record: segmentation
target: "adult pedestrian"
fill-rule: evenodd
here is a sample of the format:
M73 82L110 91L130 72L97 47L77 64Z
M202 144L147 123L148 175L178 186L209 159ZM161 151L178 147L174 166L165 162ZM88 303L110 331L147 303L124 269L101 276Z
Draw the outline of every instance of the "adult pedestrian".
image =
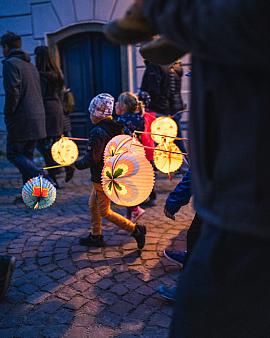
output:
M35 66L30 63L30 58L28 54L21 50L21 37L11 32L7 32L1 38L1 44L5 58L3 62L3 81L5 93L5 99L4 114L7 131L7 159L18 168L22 176L23 183L27 182L30 178L37 176L42 172L40 170L33 161L33 155L37 140L41 139L46 137L45 119L45 114L41 92L39 76L38 72Z
M170 88L169 84L170 82L169 71L169 67L165 65L163 66L153 63L145 59L145 65L146 67L144 72L140 90L146 92L148 92L151 98L150 106L149 107L150 111L156 112L159 116L170 115Z
M46 166L50 167L58 164L52 159L51 149L52 145L60 138L63 133L63 120L64 116L63 99L64 80L60 70L56 65L51 56L47 46L39 46L35 48L35 58L36 64L40 77L42 96L45 110L46 122L46 131L47 137L38 141L38 149L44 157ZM54 183L56 187L59 187L56 176L61 171L58 169L51 169L49 172L49 177Z
M190 138L192 178L195 208L198 214L203 220L203 230L187 265L178 288L176 304L170 336L180 338L203 338L268 337L270 333L269 307L270 297L269 288L270 274L267 268L269 261L270 230L269 223L270 215L269 176L270 166L265 157L268 149L268 127L270 123L269 106L270 47L268 34L270 27L270 3L263 0L214 0L210 1L174 0L137 0L124 17L112 23L107 29L120 43L128 37L130 43L144 40L157 33L163 34L177 45L177 49L192 52L192 77L191 81L192 95L190 123Z

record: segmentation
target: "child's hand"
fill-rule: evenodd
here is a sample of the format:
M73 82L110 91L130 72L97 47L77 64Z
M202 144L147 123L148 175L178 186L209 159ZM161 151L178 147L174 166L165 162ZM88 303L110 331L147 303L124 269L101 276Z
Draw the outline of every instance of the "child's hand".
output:
M165 216L173 220L175 220L175 215L171 214L166 208L166 205L164 208L164 212Z

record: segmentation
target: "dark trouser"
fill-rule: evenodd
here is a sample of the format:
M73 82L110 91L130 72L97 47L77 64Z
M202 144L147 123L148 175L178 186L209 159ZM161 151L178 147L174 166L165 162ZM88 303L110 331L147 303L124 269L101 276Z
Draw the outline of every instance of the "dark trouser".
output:
M170 338L262 338L270 337L270 314L269 310L270 298L270 287L269 252L270 240L265 240L254 237L223 230L203 223L203 230L178 284L177 294L170 334Z
M7 158L14 166L18 168L22 175L23 184L25 183L31 178L38 176L42 171L41 169L37 167L33 161L33 155L36 144L36 140L26 141L14 141L7 138Z
M189 258L192 252L194 247L198 240L202 230L202 221L198 214L196 213L190 226L187 232L187 259Z

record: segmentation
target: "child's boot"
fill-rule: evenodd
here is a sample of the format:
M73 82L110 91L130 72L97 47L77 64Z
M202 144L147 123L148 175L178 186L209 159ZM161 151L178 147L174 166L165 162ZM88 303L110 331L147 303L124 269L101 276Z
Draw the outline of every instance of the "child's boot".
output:
M143 225L136 224L134 231L133 230L132 235L135 239L136 240L138 249L142 250L145 244L146 227Z

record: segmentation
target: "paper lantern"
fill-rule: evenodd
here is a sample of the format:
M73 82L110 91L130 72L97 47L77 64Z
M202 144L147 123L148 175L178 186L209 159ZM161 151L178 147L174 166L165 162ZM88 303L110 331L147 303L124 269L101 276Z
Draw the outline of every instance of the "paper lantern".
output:
M132 153L134 152L138 153L142 155L145 155L145 151L142 144L136 139L128 135L118 135L114 137L113 137L107 144L104 151L104 162L105 162L112 157L126 152L128 151Z
M36 209L41 209L49 207L53 204L56 198L56 190L54 186L46 179L41 176L30 179L23 187L22 192L22 197L24 202L29 208Z
M170 117L160 117L158 118L152 122L151 127L151 133L154 134L165 135L165 136L151 135L152 139L157 143L160 144L173 142L177 135L178 129L176 122ZM169 137L165 137L167 136L171 136Z
M125 152L116 156L112 157L105 163L102 173L102 186L105 193L114 203L124 206L135 206L145 201L152 191L154 184L154 173L153 168L149 161L145 157L140 154L136 153Z
M183 155L178 147L172 142L168 144L160 144L155 148L154 153L154 162L157 169L164 173L168 173L177 171L179 169L183 162Z
M54 161L61 165L65 166L69 166L70 165L76 161L79 155L78 147L77 146L75 142L71 140L67 137L63 137L52 145L51 151Z

